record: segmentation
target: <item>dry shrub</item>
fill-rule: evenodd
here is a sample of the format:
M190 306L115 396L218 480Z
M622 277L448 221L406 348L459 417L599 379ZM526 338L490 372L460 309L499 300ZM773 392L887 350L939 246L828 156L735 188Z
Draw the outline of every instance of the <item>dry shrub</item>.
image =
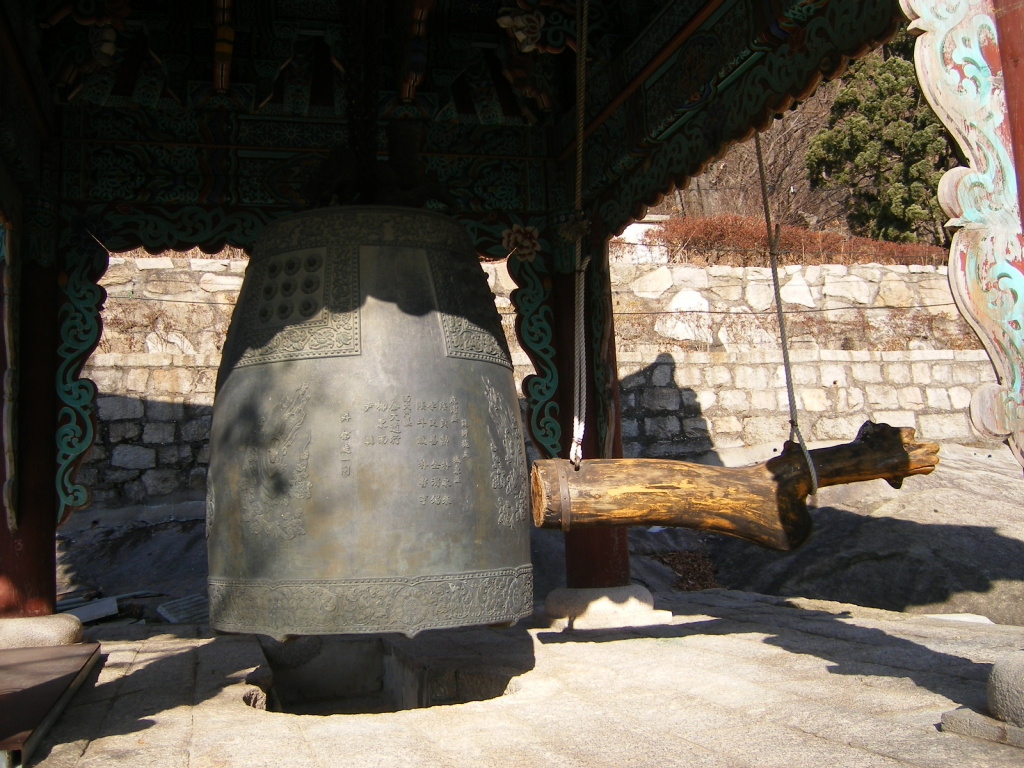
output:
M159 309L148 307L141 307L136 303L128 302L108 301L102 310L102 333L97 346L97 352L137 353L146 351L145 339L147 334L152 331L161 315Z
M675 217L667 219L649 230L646 236L648 244L667 247L671 262L699 265L764 266L769 265L766 229L762 218L729 214L706 217ZM947 253L939 246L897 243L850 236L835 231L817 231L795 226L781 226L778 250L779 264L811 265L816 264L914 264L940 266L946 263Z
M674 586L683 591L698 591L706 589L715 589L721 587L715 576L713 563L707 554L700 550L685 550L659 553L652 557L668 566L677 574L678 578Z
M225 243L219 251L208 253L198 246L182 251L167 250L154 254L142 247L122 252L111 252L111 255L130 259L159 257L213 260L245 260L249 258L245 250Z

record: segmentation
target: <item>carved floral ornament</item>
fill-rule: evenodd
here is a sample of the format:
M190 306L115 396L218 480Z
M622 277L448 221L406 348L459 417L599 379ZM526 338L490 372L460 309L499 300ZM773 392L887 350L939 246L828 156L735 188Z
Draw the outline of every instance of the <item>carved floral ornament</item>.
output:
M575 3L560 2L556 0L516 0L516 5L499 8L497 24L508 32L519 52L562 53L567 46L575 50L576 46L575 33Z
M910 21L909 31L920 35L914 50L918 77L929 104L960 146L970 165L949 170L940 182L939 203L951 218L946 226L956 230L950 248L949 275L952 292L960 311L978 334L995 367L999 383L983 386L973 393L971 415L975 428L988 437L1006 440L1020 463L1024 463L1024 253L1018 197L1007 108L992 0L899 0Z
M508 255L523 261L532 261L540 250L540 234L537 227L515 223L503 231L501 238L502 246L508 250Z
M521 52L529 52L536 49L541 36L541 31L544 24L544 17L539 11L527 12L514 9L507 9L507 12L500 16L497 21L502 28L508 29L515 39Z

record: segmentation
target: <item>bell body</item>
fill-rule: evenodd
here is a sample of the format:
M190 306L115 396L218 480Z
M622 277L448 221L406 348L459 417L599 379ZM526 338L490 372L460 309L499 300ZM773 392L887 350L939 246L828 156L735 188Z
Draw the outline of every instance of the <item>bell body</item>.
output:
M210 613L214 629L275 636L399 631L410 635L425 629L512 621L530 613L532 604L525 455L510 359L491 293L463 227L446 216L413 208L353 207L312 210L267 225L252 255L226 341L213 413L207 507Z

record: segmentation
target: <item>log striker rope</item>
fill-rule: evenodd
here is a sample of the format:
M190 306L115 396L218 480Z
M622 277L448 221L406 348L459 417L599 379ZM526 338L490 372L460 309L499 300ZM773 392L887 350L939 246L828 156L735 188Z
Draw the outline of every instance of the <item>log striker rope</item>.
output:
M576 138L575 201L576 215L580 223L575 243L575 290L574 365L575 369L573 433L569 454L569 458L578 472L582 458L582 444L585 428L586 400L586 354L584 317L585 274L590 258L583 258L583 240L586 232L583 223L583 146L585 123L585 101L587 41L589 18L589 0L580 0L577 4L577 39L576 62Z
M816 471L805 442L798 425L798 411L795 397L791 364L789 354L787 331L782 306L780 283L778 273L778 245L780 234L780 228L777 224L773 230L772 224L767 183L760 138L760 134L755 132L755 147L760 181L762 202L768 242L768 247L775 298L775 304L779 329L788 397L790 418L790 442L796 441L802 451L810 473L810 485L809 496L815 496L818 486L818 480Z

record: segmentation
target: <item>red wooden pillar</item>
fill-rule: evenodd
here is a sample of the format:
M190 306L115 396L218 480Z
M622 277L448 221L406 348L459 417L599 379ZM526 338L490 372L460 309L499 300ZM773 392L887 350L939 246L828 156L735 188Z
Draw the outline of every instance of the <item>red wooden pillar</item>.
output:
M602 588L624 586L630 584L630 574L627 527L608 527L576 530L565 533L567 587L572 588ZM563 458L568 458L568 448L572 437L574 405L573 400L574 364L572 352L576 345L574 318L575 295L574 274L554 276L552 292L554 296L556 348L567 352L560 355L558 366L560 386L559 410L563 441ZM599 396L616 398L617 382L614 372L610 390L599 394L595 386L592 360L588 360L586 428L583 445L583 458L603 457L597 427L597 400ZM590 356L596 346L590 337L593 327L591 320L594 311L601 311L607 323L606 332L612 339L614 335L610 296L606 291L596 297L588 290L585 346ZM607 257L605 252L589 268L607 270ZM614 343L606 353L611 370L615 372ZM621 454L621 441L614 439L615 453ZM618 410L616 402L607 404L615 414Z
M55 485L56 461L56 388L59 292L57 267L43 267L27 259L22 268L19 295L18 401L17 414L17 531L10 531L5 521L0 522L0 616L46 615L53 612L55 600L55 544L57 501Z
M993 4L998 36L999 52L1003 73L1010 129L1019 203L1024 192L1024 5L1018 0L994 0ZM1024 204L1020 204L1020 211L1024 227Z

